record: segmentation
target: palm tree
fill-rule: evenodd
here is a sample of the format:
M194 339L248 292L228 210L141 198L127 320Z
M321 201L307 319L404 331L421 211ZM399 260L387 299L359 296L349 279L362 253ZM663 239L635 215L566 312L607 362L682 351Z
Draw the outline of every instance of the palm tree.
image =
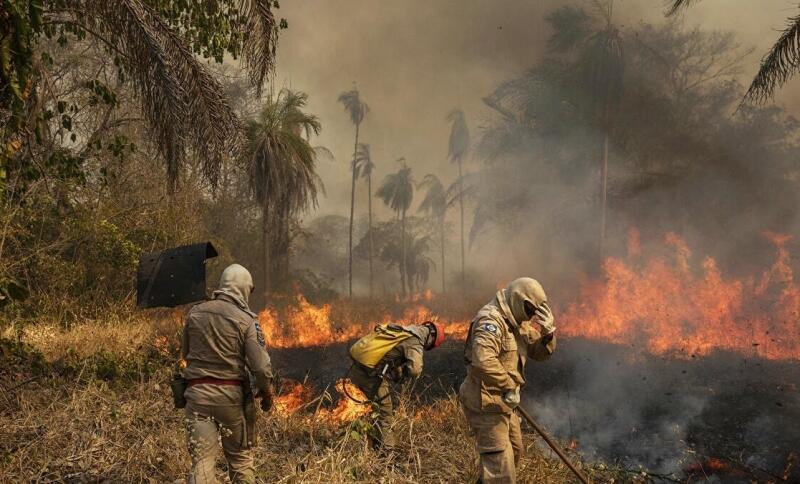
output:
M289 244L289 230L292 219L302 212L317 205L317 196L323 185L316 172L317 151L309 143L310 135L320 133L321 125L317 117L303 111L307 103L308 96L302 92L282 89L277 96L270 96L257 118L247 124L248 151L247 158L251 188L262 211L263 286L265 293L286 282L288 270Z
M355 89L341 93L338 99L344 106L345 110L349 113L351 121L355 127L355 132L354 151L352 161L351 205L350 210L350 221L348 255L349 263L349 296L352 297L352 271L353 259L352 255L353 241L353 230L355 186L357 176L356 171L356 158L357 158L359 131L360 125L369 110L368 105L360 99L360 95L357 89Z
M435 268L435 264L432 258L427 255L430 251L431 240L429 236L416 237L412 235L408 239L406 270L409 283L409 290L413 292L420 292L423 285L427 283L432 268Z
M142 0L85 1L81 0L66 0L59 2L22 2L31 5L13 8L14 22L0 27L0 36L9 39L13 33L15 45L9 50L6 42L3 54L15 56L12 63L4 62L0 75L0 138L18 136L14 129L6 130L5 126L18 120L17 112L6 109L7 101L18 107L31 102L37 81L47 68L46 63L33 63L30 47L43 32L72 32L76 37L95 40L101 56L112 54L121 62L119 71L131 80L154 143L165 161L169 190L174 190L188 151L201 154L202 173L215 187L223 164L243 146L243 139L238 118L229 105L222 87L194 54L201 51L206 58L213 57L221 62L224 52L241 53L252 82L259 91L273 69L279 25L272 13L273 2L269 0L219 0L215 2L184 2L180 5L160 8ZM217 26L217 21L224 22L227 33L218 35ZM12 113L11 120L3 112Z
M470 141L469 131L466 122L464 112L460 109L454 109L447 116L447 121L451 123L451 129L448 148L448 157L451 162L457 163L459 172L458 179L458 197L460 208L460 233L461 255L461 277L462 289L465 288L465 244L464 221L464 205L463 194L464 190L463 181L464 177L463 172L463 161L469 149Z
M800 70L800 14L788 18L786 27L770 50L762 59L759 70L752 81L742 101L764 102L773 97L775 90L781 87ZM673 0L667 11L667 15L670 16L687 7L691 4L699 2L699 0Z
M622 40L621 34L613 23L613 10L614 0L593 0L594 6L604 20L603 26L595 26L590 23L593 19L585 14L582 10L570 7L563 7L551 17L557 21L578 20L573 28L565 29L550 40L551 51L560 52L577 51L579 72L585 91L588 95L585 105L585 112L598 129L602 137L600 152L600 179L599 188L601 200L601 209L599 243L599 257L603 260L606 233L608 169L608 161L610 134L613 128L615 115L622 98L624 63Z
M431 241L430 236L416 237L412 232L406 235L406 252L405 256L397 237L383 238L380 251L380 259L387 263L387 269L396 265L401 272L401 277L404 270L409 292L418 292L429 279L431 269L435 267L435 262L427 255L430 251ZM397 229L396 222L388 227L390 233L396 233Z
M613 14L613 0L609 0L603 5L596 0L598 8L605 19L605 26L590 37L584 52L583 64L585 69L585 80L588 84L588 92L591 93L592 113L599 125L603 138L601 157L601 220L600 243L600 258L603 260L606 234L608 162L609 138L613 123L614 113L621 102L623 86L623 73L624 67L622 41L619 31L612 22Z
M369 144L359 143L356 152L355 156L354 173L360 177L366 178L368 191L368 226L369 248L368 258L369 260L369 277L370 297L373 297L373 250L374 246L373 239L372 206L372 199L371 176L374 168L374 164L371 159Z
M442 293L446 293L445 262L445 241L444 232L445 216L448 205L447 194L443 185L439 179L434 174L427 174L417 188L427 189L426 194L418 209L420 211L426 212L431 216L436 218L439 228L441 255Z
M414 183L410 167L406 166L404 157L399 159L403 164L399 171L386 177L376 192L376 196L382 199L385 204L395 211L397 219L401 221L401 262L399 266L401 281L401 291L404 296L406 295L406 286L410 287L406 274L406 214L411 205L413 199Z

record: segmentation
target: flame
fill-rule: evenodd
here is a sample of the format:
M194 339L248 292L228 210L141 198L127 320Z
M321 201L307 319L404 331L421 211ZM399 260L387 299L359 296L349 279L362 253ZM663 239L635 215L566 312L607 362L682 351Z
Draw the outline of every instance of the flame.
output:
M329 303L318 306L311 304L301 295L297 295L294 303L284 308L280 312L275 308L270 306L259 313L259 321L269 348L308 348L352 341L372 330L378 324L396 323L405 325L437 320L443 325L448 338L465 339L468 329L468 323L463 321L452 321L440 318L427 307L421 304L415 304L405 309L401 317L395 318L388 314L371 321L356 321L352 320L335 323L331 316L332 308ZM429 291L419 296L423 298L433 298Z
M295 412L312 399L313 395L313 388L294 381L287 380L283 385L283 392L275 398L275 408L278 413L282 415L288 415Z
M259 313L259 320L267 342L270 347L281 348L313 347L328 344L348 341L354 339L360 335L364 329L362 325L352 324L345 327L337 327L330 319L331 307L328 303L318 307L310 303L299 293L296 297L296 304L285 307L285 316L286 324L280 325L276 308L268 307Z
M365 395L351 382L347 379L339 379L334 387L339 395L337 405L333 408L319 408L316 412L305 415L306 419L314 419L333 424L346 423L368 414L370 410L370 404L361 404L349 398L348 394L358 401L367 401ZM297 413L314 399L314 390L312 386L286 379L283 384L284 392L275 398L275 409L279 414L286 416Z
M573 451L577 450L579 443L577 439L573 438L572 438L569 443L567 447L569 449Z
M366 415L370 412L370 405L357 403L347 396L348 395L357 400L362 401L367 401L366 396L348 379L341 379L336 382L335 387L340 396L336 407L332 410L321 409L318 415L334 422L349 422Z
M570 304L560 318L560 333L569 336L580 336L618 344L639 344L652 354L685 356L705 355L715 350L727 350L770 359L800 359L800 322L800 287L794 280L786 244L791 238L782 234L764 233L765 237L775 245L777 255L774 264L757 277L738 279L726 277L711 257L704 258L698 276L690 265L691 251L683 239L673 233L665 235L665 243L674 253L672 260L661 255L641 262L641 249L638 233L630 233L628 262L615 258L605 259L603 280L584 280L576 303Z

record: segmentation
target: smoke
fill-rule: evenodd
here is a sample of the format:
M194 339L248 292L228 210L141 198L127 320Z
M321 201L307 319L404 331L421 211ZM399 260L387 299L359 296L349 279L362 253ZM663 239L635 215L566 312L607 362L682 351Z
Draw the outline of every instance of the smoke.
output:
M684 359L654 357L641 353L635 348L616 346L578 338L564 341L550 361L530 366L524 401L536 418L565 444L574 439L576 451L587 460L615 463L629 469L645 469L651 473L680 476L688 469L711 457L733 462L754 469L766 469L779 475L800 436L800 430L786 427L792 413L800 411L800 398L779 388L796 379L790 374L798 368L796 363L754 361L736 354L719 352L704 358Z
M345 2L310 1L286 3L280 11L290 22L280 41L278 83L310 93L309 109L322 119L324 130L316 143L330 148L337 161L320 161L320 173L328 191L317 212L308 215L311 236L298 261L330 275L341 293L346 280L345 220L350 205L350 161L355 131L337 98L339 93L356 85L371 109L360 129L360 142L369 143L376 166L372 187L400 167L396 160L403 156L419 181L427 173L437 174L446 185L455 179L457 168L446 159L449 128L444 116L455 106L466 111L476 151L483 134L495 129L494 140L502 154L489 164L475 151L465 167L478 187L468 205L467 231L474 230L467 260L471 289L486 294L519 275L534 275L544 283L552 300L563 307L576 302L583 277L595 275L600 267L598 169L602 132L570 121L570 86L553 82L535 106L513 106L517 115L529 108L542 116L519 120L517 128L552 127L527 137L500 123L502 116L482 102L508 80L531 81L525 74L548 57L547 41L553 31L544 17L563 4L577 4L592 12L592 2L498 0L494 2L424 1L377 3L364 0ZM624 254L629 227L639 228L643 242L661 240L666 232L678 232L694 250L689 262L696 272L703 257L714 256L726 278L758 275L772 262L774 247L760 235L765 230L794 233L798 230L796 181L797 127L789 115L800 112L797 82L788 84L777 97L777 107L733 113L739 96L786 17L797 6L783 0L732 3L720 0L701 1L685 14L686 28L665 28L662 0L616 1L615 22L626 34L626 109L617 121L626 131L610 139L609 214L605 255ZM527 400L532 411L562 440L577 439L577 450L589 459L616 460L627 466L641 465L653 471L679 474L702 455L735 455L732 445L747 449L743 464L780 470L797 432L786 438L785 423L798 415L798 398L775 388L798 379L777 361L760 367L740 355L721 353L688 360L649 356L634 349L574 338L563 342L551 362L532 366ZM672 75L646 52L676 53L693 44L711 50L721 45L728 58L741 60L739 66L698 89L663 88ZM429 370L436 376L449 375L455 385L463 375L452 354L432 355ZM448 212L447 273L459 266L457 209ZM364 233L367 192L360 182L356 195L357 239ZM356 294L366 294L366 260L356 260ZM387 272L377 293L394 292L397 277ZM375 219L386 220L393 215L374 198ZM439 275L433 274L428 286L438 288ZM703 65L702 53L687 65ZM791 253L797 248L796 240L785 245ZM412 214L422 196L416 194Z
M370 145L376 165L373 190L387 174L398 170L400 156L411 166L418 182L429 172L438 175L446 185L455 180L457 168L446 159L449 128L444 116L454 107L465 109L474 145L499 116L482 101L504 82L519 77L547 57L547 41L553 30L544 17L562 5L577 5L594 15L593 2L540 1L448 2L407 2L379 5L364 1L338 3L316 1L285 3L279 12L289 20L289 29L283 32L275 84L309 92L309 110L319 116L325 129L315 142L332 150L336 161L320 160L319 171L327 189L318 211L307 215L307 221L320 216L349 214L349 161L352 153L354 129L337 98L339 93L356 85L371 109L360 129L360 141ZM478 234L468 251L467 263L473 287L487 289L525 273L534 274L553 287L569 289L577 276L598 261L597 172L577 169L576 160L563 159L561 178L535 156L537 147L531 146L528 154L502 166L499 162L488 168L474 150L465 167L484 186L467 207L467 231L474 225L473 212L489 195L538 190L537 197L524 200L524 212L493 212L517 233L484 231ZM676 198L688 193L698 206L718 206L725 192L754 190L746 184L757 181L757 191L768 187L775 167L760 166L751 177L718 169L683 181L667 190L655 186L625 200L624 214L610 213L608 251L621 250L626 229L645 220L644 237L658 237L674 229L688 236L693 246L710 246L733 257L741 247L719 246L712 240L727 229L718 213L709 217L717 226L703 233L676 216ZM714 0L700 3L684 15L687 28L697 25L709 32L719 29L734 31L741 55L752 45L759 54L769 48L773 29L784 21L786 2L773 1L768 7L745 2L734 6ZM615 2L614 22L623 30L640 29L646 23L664 24L662 1L658 0ZM583 151L583 165L596 162L598 133L586 132L582 138L551 135L541 141L563 145L565 153ZM612 140L611 188L637 185L629 166L640 161L614 154L618 141ZM457 209L448 213L447 255L448 279L459 262ZM356 241L366 228L366 184L359 182L356 195ZM739 210L737 224L749 231L764 230L762 212ZM745 84L758 65L758 54L744 56L739 71L730 77ZM355 261L357 293L365 292L366 261ZM677 137L671 141L672 153L656 153L652 156L679 159L686 143ZM393 214L374 198L375 219L386 220ZM641 49L640 37L628 39L626 55ZM786 86L778 100L792 106L792 86ZM740 153L737 158L748 164L759 153ZM645 86L626 86L626 96L635 95ZM338 290L343 288L338 274L329 274ZM411 210L412 215L423 194L417 193ZM627 69L655 69L651 66L637 65ZM696 194L707 194L706 200L698 200ZM739 208L731 205L725 217ZM648 166L637 168L647 176ZM643 126L642 120L626 120ZM737 198L726 194L729 202Z
M687 392L675 372L681 364L673 362L667 363L637 357L638 361L630 361L634 356L627 350L591 343L570 341L559 349L558 360L553 361L554 369L532 368L532 374L559 372L558 380L547 378L552 386L537 381L536 376L526 395L529 405L545 426L567 443L574 438L577 451L590 461L617 462L628 468L640 467L656 473L679 473L686 467L688 430L692 422L700 416L708 403L708 397L702 394Z

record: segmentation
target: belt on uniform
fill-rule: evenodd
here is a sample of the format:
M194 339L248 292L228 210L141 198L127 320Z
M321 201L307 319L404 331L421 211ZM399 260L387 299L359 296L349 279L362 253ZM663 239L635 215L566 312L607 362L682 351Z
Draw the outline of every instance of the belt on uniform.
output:
M242 380L221 379L210 377L201 377L203 378L188 379L187 381L189 387L200 384L208 384L226 386L242 386Z

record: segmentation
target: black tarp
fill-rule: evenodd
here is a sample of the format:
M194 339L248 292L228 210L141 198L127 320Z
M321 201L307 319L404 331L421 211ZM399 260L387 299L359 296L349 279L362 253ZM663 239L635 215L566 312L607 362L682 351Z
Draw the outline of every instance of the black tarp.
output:
M159 252L144 254L140 257L137 273L137 307L142 308L165 307L173 307L206 299L206 272L205 261L218 255L217 251L209 241L170 249Z

